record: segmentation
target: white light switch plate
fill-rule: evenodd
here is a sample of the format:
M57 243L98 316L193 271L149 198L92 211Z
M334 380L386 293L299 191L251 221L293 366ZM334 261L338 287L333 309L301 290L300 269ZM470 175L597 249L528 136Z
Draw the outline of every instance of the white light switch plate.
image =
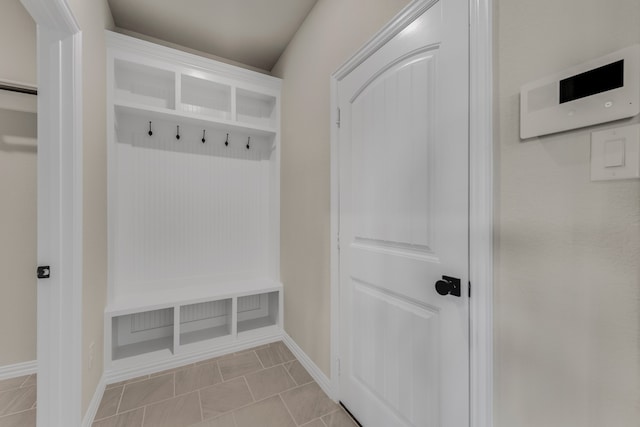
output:
M591 181L627 179L640 178L640 124L616 128L591 133Z

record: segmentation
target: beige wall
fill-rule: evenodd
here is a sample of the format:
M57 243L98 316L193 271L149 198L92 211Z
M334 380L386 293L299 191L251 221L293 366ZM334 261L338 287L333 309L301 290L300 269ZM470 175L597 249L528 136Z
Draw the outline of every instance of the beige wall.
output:
M539 0L497 0L497 24L499 114L497 188L498 239L495 304L496 427L567 427L638 426L640 414L640 181L590 182L590 128L524 141L519 140L519 89L522 84L640 41L640 2L636 0ZM611 128L612 123L594 128Z
M37 246L36 241L36 143L37 122L36 113L2 109L2 105L11 106L16 100L35 101L31 95L19 95L0 90L0 309L0 366L36 360L36 284L35 273ZM36 85L36 25L18 0L4 0L0 17L0 71L0 79Z
M36 241L36 142L37 120L36 114L18 111L0 109L0 271L2 276L0 280L0 338L3 342L0 346L0 367L35 360L36 356L36 283L35 272L37 248ZM6 94L0 92L0 99Z
M94 393L103 371L103 354L104 348L103 319L106 302L107 254L107 183L106 126L106 50L104 36L104 28L113 29L113 21L106 0L67 0L78 22L83 34L83 121L84 203L83 228L84 232L83 245L83 393L82 410L84 414ZM89 365L89 347L93 342L95 346L95 357L91 369Z
M331 74L348 59L386 23L407 4L409 0L319 0L273 69L273 75L283 78L282 101L281 228L281 271L284 288L285 330L326 374L330 373L330 145L329 123L330 101L329 83Z
M34 21L18 0L3 0L0 9L0 53L3 57L0 61L0 80L8 80L31 85L35 85L37 80L36 55L36 27Z

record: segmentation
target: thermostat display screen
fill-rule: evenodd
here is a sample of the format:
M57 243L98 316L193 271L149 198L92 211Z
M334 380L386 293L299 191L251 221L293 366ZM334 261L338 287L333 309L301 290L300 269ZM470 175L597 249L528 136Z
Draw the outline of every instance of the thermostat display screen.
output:
M609 64L559 81L560 95L560 104L615 89L624 86L624 60L620 60Z

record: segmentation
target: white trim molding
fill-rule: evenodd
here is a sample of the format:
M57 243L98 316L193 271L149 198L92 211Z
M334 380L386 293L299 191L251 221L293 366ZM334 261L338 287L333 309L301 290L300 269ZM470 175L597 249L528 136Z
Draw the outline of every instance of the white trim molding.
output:
M105 377L106 376L102 375L97 386L93 396L89 404L86 412L82 420L82 427L91 427L100 405L103 396L106 389L106 382Z
M339 359L340 353L339 349L340 317L340 264L339 241L340 225L339 216L340 208L339 185L340 181L338 148L338 121L339 117L338 108L338 78L332 74L330 81L330 103L331 107L330 116L330 221L330 328L330 379L335 400L339 400L340 393L339 368Z
M469 0L470 39L469 46L470 61L469 164L470 254L469 276L472 285L470 303L470 427L493 427L493 204L493 57L492 0ZM330 77L331 100L330 125L331 133L331 299L331 385L334 399L339 399L340 394L338 373L339 347L339 254L338 250L339 228L339 194L338 133L335 125L338 120L338 102L337 83L406 26L434 4L436 0L414 0Z
M325 393L328 396L335 401L338 402L338 397L332 384L332 382L324 373L301 348L297 344L286 332L283 332L282 340L285 344L301 364Z
M470 248L469 274L471 285L470 312L470 427L493 427L493 208L493 178L494 174L493 155L493 31L492 23L493 5L492 0L470 0L470 78L469 157L470 223L469 228Z
M82 37L79 26L65 0L20 0L37 24L38 116L38 265L50 265L51 278L38 280L37 336L38 370L37 426L46 427L76 426L81 424L82 380L82 192L83 167L82 160Z
M34 361L29 361L0 367L0 380L3 380L33 374L37 372L37 360L32 360Z
M339 81L347 75L394 37L416 19L440 0L414 0L403 9L388 23L380 30L373 37L336 71L332 74L331 78Z

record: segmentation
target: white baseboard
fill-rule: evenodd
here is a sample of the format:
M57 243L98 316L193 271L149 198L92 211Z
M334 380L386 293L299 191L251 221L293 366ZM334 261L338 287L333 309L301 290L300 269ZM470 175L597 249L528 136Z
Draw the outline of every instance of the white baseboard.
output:
M92 424L99 407L101 401L106 387L106 383L104 375L102 375L87 409L82 422L82 427L91 427Z
M30 375L37 372L37 359L32 361L24 362L0 367L0 380L18 377L26 375Z
M216 346L213 350L201 351L190 353L173 355L172 357L162 360L120 367L117 363L105 372L104 376L106 384L110 384L166 370L217 357L231 353L245 350L254 347L282 340L282 332L278 329L277 333L262 336L258 335L252 338L248 338L225 345Z
M337 397L334 392L331 381L324 373L301 348L295 342L286 332L284 332L282 337L283 341L305 369L308 371L311 376L326 394L335 401L337 401Z

